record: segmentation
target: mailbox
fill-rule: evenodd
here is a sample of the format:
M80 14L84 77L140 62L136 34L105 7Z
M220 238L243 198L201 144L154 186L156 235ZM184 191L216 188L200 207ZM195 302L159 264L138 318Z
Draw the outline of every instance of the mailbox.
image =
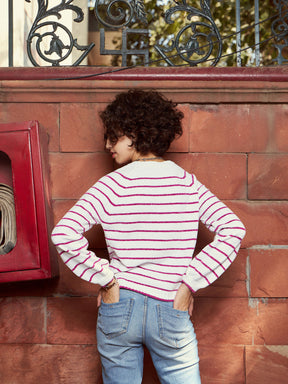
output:
M50 242L50 234L53 223L52 210L49 193L48 150L48 138L46 133L42 130L37 121L31 121L22 123L0 124L0 183L13 191L14 199L16 231L15 244L11 244L6 251L0 253L0 282L8 282L51 278L57 274L56 262L57 258L55 249ZM0 219L3 223L4 218L0 210Z

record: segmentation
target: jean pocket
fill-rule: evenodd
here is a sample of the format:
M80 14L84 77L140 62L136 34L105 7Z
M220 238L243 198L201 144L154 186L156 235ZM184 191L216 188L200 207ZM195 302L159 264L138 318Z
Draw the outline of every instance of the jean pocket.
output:
M178 348L180 348L190 343L193 339L197 340L194 332L194 328L189 316L188 311L181 311L168 306L163 305L159 304L157 307L157 315L159 335L161 339L166 345Z
M133 309L134 299L129 299L118 302L110 304L102 302L102 303L99 309L97 323L97 328L104 333L108 339L114 338L123 334L127 332Z

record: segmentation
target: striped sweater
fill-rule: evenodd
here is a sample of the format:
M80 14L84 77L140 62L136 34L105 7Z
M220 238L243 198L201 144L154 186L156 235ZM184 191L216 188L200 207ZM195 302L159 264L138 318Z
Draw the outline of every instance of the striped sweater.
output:
M64 263L78 276L85 280L102 286L108 283L116 276L121 287L133 290L161 300L173 301L178 288L183 281L194 292L211 284L228 268L235 258L245 233L245 228L237 216L192 175L171 161L162 162L133 162L103 177L86 192L68 213L64 216L53 230L52 239ZM100 258L88 248L88 243L83 234L97 223L103 227L110 261ZM200 219L210 231L215 233L214 240L192 258L196 243Z

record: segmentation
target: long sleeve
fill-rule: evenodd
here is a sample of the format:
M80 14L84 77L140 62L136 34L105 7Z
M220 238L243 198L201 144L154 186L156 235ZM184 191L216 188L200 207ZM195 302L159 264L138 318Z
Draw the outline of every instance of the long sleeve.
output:
M183 278L183 282L194 292L211 284L224 273L234 260L240 247L241 242L244 237L246 232L244 226L238 217L222 202L203 185L196 180L199 200L199 218L209 230L215 233L214 240L200 251L192 260L187 269L186 273Z
M97 211L97 198L94 193L94 189L92 187L66 214L60 221L53 230L51 238L59 254L66 265L78 276L87 281L103 286L110 282L113 278L113 271L110 269L108 260L97 257L95 253L88 250L88 240L82 235L94 225L99 223L99 219Z

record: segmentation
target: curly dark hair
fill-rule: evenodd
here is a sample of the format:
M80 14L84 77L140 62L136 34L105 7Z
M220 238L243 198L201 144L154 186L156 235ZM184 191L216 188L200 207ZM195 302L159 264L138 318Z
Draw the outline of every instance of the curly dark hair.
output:
M120 137L124 135L130 138L136 150L142 155L152 153L157 156L162 156L169 148L172 141L177 137L182 136L182 130L181 121L184 116L184 114L176 108L176 103L168 99L158 92L153 90L145 91L136 89L132 89L128 91L118 94L113 102L112 101L100 115L104 125L104 135L105 143L108 139L112 144L116 143Z

